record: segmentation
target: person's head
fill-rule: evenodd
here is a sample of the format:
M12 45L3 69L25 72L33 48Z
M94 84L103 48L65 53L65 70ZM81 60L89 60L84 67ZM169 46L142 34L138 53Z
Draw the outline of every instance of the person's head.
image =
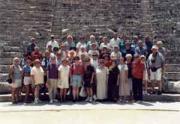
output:
M82 34L79 38L79 39L81 43L85 42L85 38Z
M114 46L114 50L115 52L119 52L119 46L115 45L117 46Z
M91 42L95 42L96 39L94 35L90 35L90 40Z
M99 54L97 53L99 52L94 51L92 54L92 59L94 60L98 59Z
M118 37L118 35L115 31L113 34L113 38L117 39Z
M54 41L54 37L56 36L52 35L51 36L51 40Z
M49 58L50 57L50 53L47 49L44 54L46 58Z
M92 43L91 47L92 49L93 50L97 49L97 44L96 43Z
M132 55L131 54L127 54L126 57L127 62L131 62L132 60Z
M125 62L125 61L124 57L120 57L120 64L124 64Z
M15 65L16 66L20 64L20 59L18 57L14 57L16 58L13 58L13 65Z
M48 50L50 52L52 52L52 45L48 45L47 51Z
M107 37L103 37L102 41L105 43L108 43L108 38Z
M36 41L34 37L31 38L31 43L35 43Z
M144 45L142 40L139 40L138 42L138 46L142 48L143 46Z
M136 61L140 60L140 55L138 54L134 54L134 61Z
M56 57L54 53L51 53L50 58L51 65L52 64L56 64Z
M151 49L153 54L156 54L158 52L158 48L155 44L154 47L153 45Z
M73 38L72 35L68 35L67 38L68 43L69 42L73 42Z
M87 49L83 46L80 47L81 52L85 52L86 50Z
M72 50L68 52L68 56L71 60L72 59L76 56L76 52L73 50Z
M136 44L137 43L139 39L137 35L136 35L134 37L133 35L133 40Z
M90 65L90 60L91 60L89 56L85 56L84 61L86 65Z
M77 65L81 64L80 63L80 58L81 57L78 56L74 57L74 63Z
M67 66L68 64L68 59L67 58L63 58L62 61L63 66Z
M127 49L128 51L131 47L131 44L128 40L125 44L126 51Z
M163 42L161 41L157 41L156 44L158 48L161 48L163 46Z
M36 59L34 62L34 64L38 69L41 65L41 63L39 59Z
M60 59L62 56L62 54L60 50L56 53L57 59Z
M106 66L105 65L104 60L103 58L99 58L98 63L99 61L99 66L102 67Z
M142 62L145 62L146 61L146 57L143 55L140 56Z
M35 52L39 52L39 47L35 47Z
M31 61L28 57L26 60L26 63L29 67L31 65Z

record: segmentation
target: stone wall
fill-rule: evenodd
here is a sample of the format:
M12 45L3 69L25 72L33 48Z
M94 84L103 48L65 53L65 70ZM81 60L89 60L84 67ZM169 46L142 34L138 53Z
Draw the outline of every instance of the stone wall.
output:
M127 34L131 37L135 34L140 33L144 36L149 35L157 40L159 39L163 40L166 46L170 51L167 57L167 63L179 64L180 60L180 49L179 51L180 43L180 0L0 0L0 61L0 78L5 80L4 76L7 71L7 67L11 62L13 55L22 56L23 46L27 46L27 40L28 42L31 36L37 38L39 46L44 47L47 41L50 34L52 33L56 35L60 39L66 35L62 33L62 29L69 29L69 33L74 34L72 35L88 33L100 34L102 35L111 33L111 30L116 30L119 32ZM179 74L175 77L180 77Z

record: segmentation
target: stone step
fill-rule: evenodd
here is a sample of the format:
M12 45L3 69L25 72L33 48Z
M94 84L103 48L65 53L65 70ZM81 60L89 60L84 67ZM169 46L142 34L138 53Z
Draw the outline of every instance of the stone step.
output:
M158 102L156 101L161 102L180 102L180 94L163 94L161 95L144 95L144 101L154 102ZM11 102L11 94L0 94L0 102ZM49 100L48 97L49 96L42 96L40 97L41 101L43 98L43 102L45 102ZM24 94L23 97L24 99Z
M13 58L4 58L0 57L0 65L8 65L12 64L12 62Z
M165 76L168 80L172 80L176 81L180 80L180 72L165 72Z
M9 65L0 65L0 73L8 73L9 67Z
M0 73L0 82L6 82L8 78L8 73Z
M166 64L165 71L168 72L180 72L180 64Z
M6 52L20 52L20 48L16 46L3 46L3 51Z
M0 58L4 58L11 57L12 58L17 57L21 57L21 53L19 52L1 52L0 54Z

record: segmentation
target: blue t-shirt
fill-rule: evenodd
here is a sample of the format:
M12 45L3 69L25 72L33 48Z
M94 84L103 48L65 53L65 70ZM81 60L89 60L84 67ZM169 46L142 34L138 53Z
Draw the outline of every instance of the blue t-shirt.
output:
M23 72L27 74L30 74L31 72L31 67L27 65L26 64L23 68Z

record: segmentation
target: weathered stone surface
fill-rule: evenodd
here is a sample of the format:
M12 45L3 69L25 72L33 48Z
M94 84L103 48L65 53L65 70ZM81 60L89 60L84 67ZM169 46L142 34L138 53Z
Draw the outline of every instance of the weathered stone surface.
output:
M25 47L32 36L36 38L40 47L44 48L45 44L47 41L51 33L55 34L60 41L68 34L61 31L64 29L69 29L68 33L70 33L73 35L90 33L103 35L105 34L109 35L111 33L109 29L118 31L118 32L126 34L131 38L135 34L142 34L142 36L149 35L155 40L163 40L166 47L170 51L166 57L167 59L166 63L173 64L179 64L180 60L180 14L180 4L179 0L87 0L20 0L0 0L0 17L1 15L0 24L0 65L7 65L12 63L12 58L16 55L21 56L19 52L24 51ZM172 69L168 66L168 72L173 72L180 71L178 67L176 71L174 66L172 65ZM170 74L170 78L176 77L174 74ZM6 73L6 70L3 72Z
M168 81L170 82L166 83L166 92L176 93L180 93L180 81Z
M0 94L9 93L11 93L11 88L10 84L9 84L6 82L0 82Z

